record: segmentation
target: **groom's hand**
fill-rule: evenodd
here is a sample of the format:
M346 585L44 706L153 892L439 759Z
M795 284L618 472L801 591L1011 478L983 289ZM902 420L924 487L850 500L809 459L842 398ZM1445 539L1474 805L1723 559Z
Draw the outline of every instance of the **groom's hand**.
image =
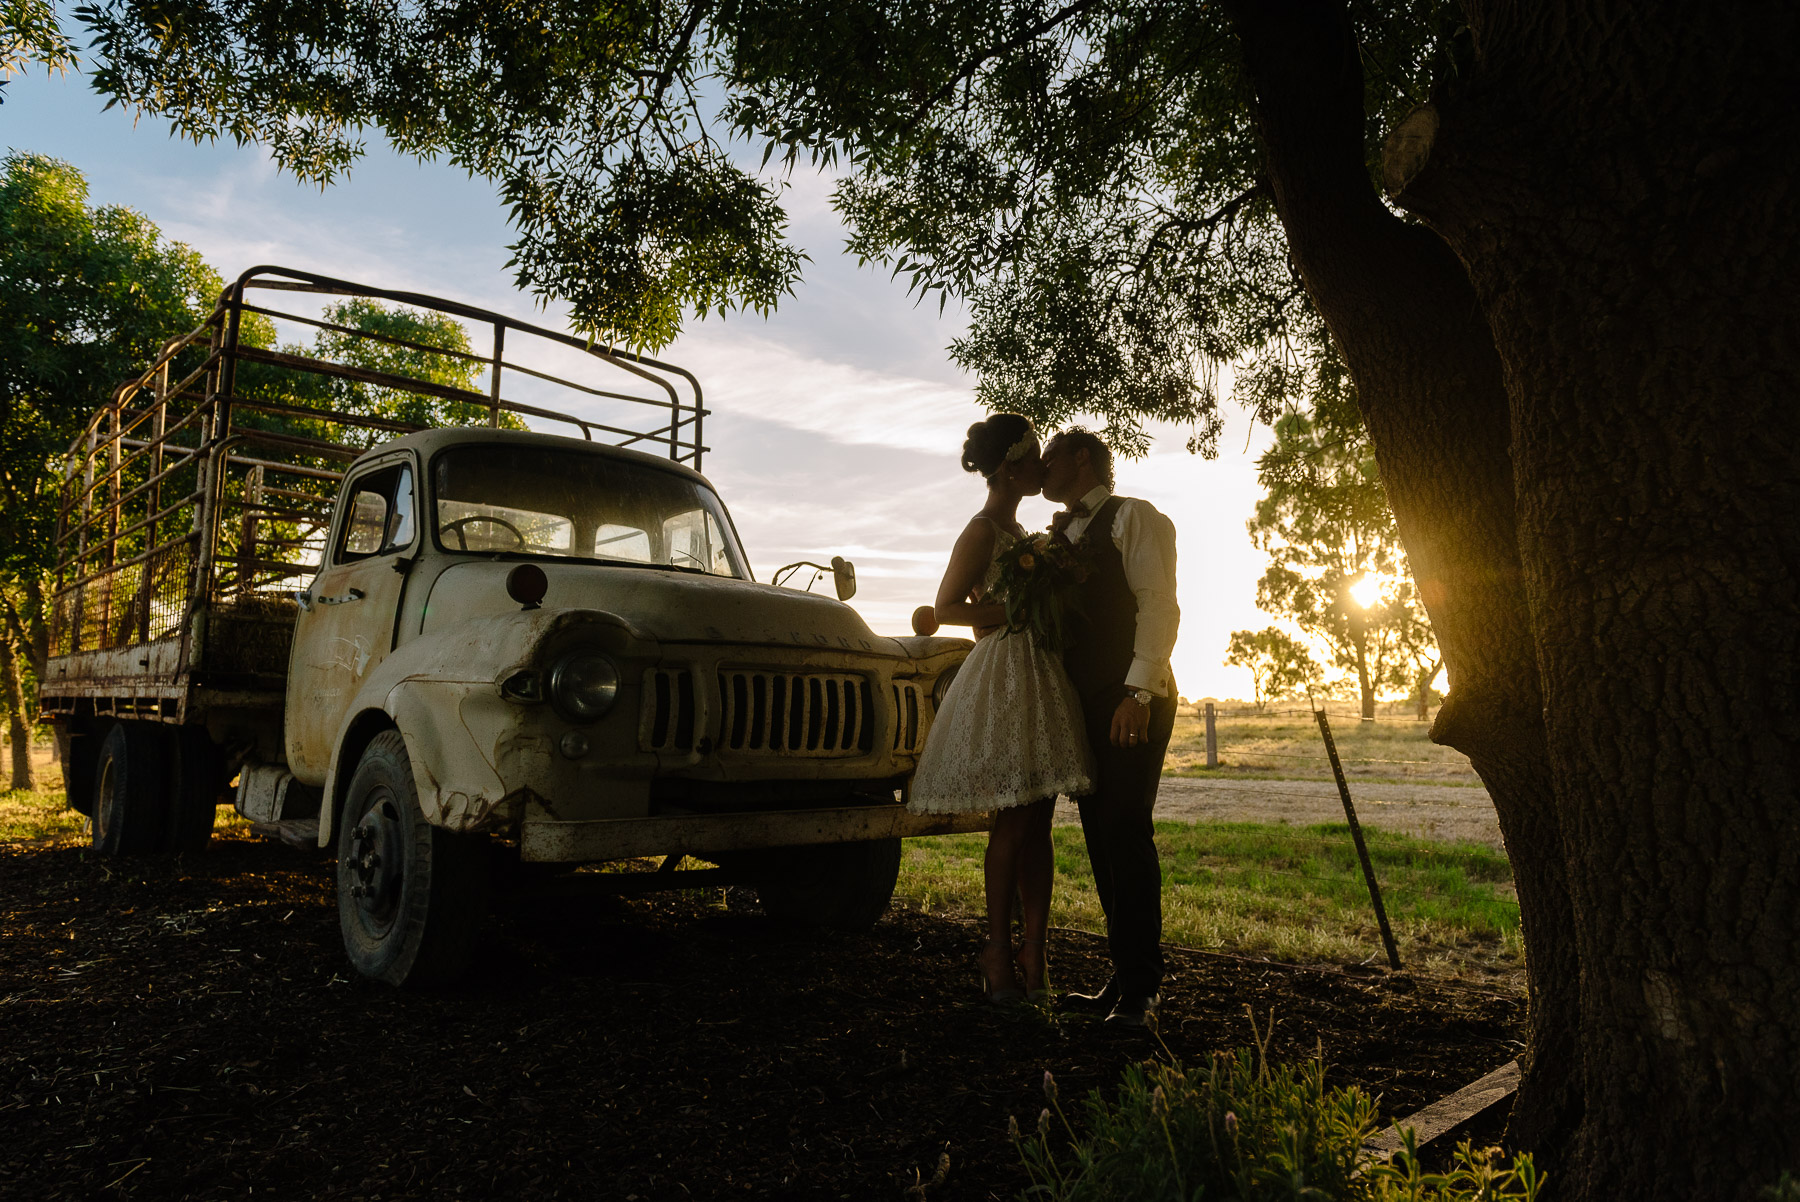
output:
M1122 699L1113 716L1111 727L1111 742L1122 749L1147 745L1150 714L1150 708L1128 696Z

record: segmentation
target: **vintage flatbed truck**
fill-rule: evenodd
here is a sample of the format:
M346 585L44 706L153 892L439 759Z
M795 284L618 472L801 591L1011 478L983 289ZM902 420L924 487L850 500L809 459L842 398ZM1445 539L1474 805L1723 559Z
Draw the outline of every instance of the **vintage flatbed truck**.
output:
M355 968L398 985L445 981L464 970L496 863L574 864L662 857L657 871L606 875L619 885L678 887L724 879L752 882L770 913L841 927L873 923L892 896L903 836L982 828L982 817L915 817L899 803L943 690L969 647L963 639L876 636L843 600L755 582L726 507L701 474L702 391L685 370L464 305L275 267L257 267L230 284L206 323L179 338L95 415L66 458L50 661L40 695L63 755L70 804L90 817L94 847L107 854L196 849L208 842L222 792L235 780L235 808L254 821L310 830L336 854L340 925ZM373 301L492 335L486 354L345 316ZM270 345L269 328L302 330L313 343ZM523 429L525 418L571 430L569 437ZM685 856L720 867L680 871Z

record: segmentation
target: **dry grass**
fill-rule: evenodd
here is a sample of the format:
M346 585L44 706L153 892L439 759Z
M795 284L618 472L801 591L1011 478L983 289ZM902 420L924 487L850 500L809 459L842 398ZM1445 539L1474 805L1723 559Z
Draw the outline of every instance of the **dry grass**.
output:
M1258 716L1229 703L1221 705L1216 724L1220 768L1206 768L1204 728L1200 707L1180 711L1164 770L1170 775L1250 778L1331 779L1331 769L1315 719L1304 710L1270 708L1270 713ZM1348 778L1374 781L1480 786L1466 756L1450 748L1429 742L1430 723L1413 720L1403 707L1381 706L1377 721L1363 722L1348 707L1334 707L1329 714L1334 741Z

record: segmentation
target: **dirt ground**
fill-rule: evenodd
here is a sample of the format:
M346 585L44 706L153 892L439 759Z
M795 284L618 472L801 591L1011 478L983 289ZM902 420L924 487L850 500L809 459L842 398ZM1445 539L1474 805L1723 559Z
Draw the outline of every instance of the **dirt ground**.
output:
M1034 1124L1045 1070L1055 1072L1065 1098L1114 1085L1125 1063L1159 1052L1148 1040L1113 1037L1086 1018L1030 1009L999 1011L978 1002L973 963L980 935L965 918L893 912L868 934L849 936L774 926L740 890L502 905L486 933L473 981L449 993L404 995L353 976L341 952L327 858L236 835L200 855L104 863L74 845L0 847L0 1194L8 1198L409 1198L471 1196L662 1198L896 1198L948 1155L950 1173L930 1198L1013 1198L1028 1184L1005 1132L1008 1115ZM1374 972L1307 971L1173 949L1162 1035L1170 1052L1192 1060L1252 1040L1251 1017L1275 1025L1274 1054L1297 1059L1321 1046L1333 1081L1379 1092L1386 1115L1405 1115L1517 1055L1524 1017L1520 1000ZM1105 975L1097 940L1064 932L1052 937L1053 970L1065 988L1095 984Z
M1154 817L1164 821L1280 822L1296 825L1345 822L1344 808L1334 781L1207 779L1164 777L1160 785ZM1478 842L1500 850L1502 844L1496 813L1485 789L1460 786L1356 782L1350 785L1359 823L1431 839ZM1059 804L1058 820L1079 821L1073 805Z

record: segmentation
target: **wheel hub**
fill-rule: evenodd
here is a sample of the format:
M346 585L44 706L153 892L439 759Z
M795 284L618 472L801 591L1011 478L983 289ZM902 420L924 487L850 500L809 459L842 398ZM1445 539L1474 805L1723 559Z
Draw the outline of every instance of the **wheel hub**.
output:
M403 879L403 862L400 850L403 834L398 815L391 799L378 799L352 831L347 863L350 895L359 911L372 928L379 929L391 924L398 907Z

